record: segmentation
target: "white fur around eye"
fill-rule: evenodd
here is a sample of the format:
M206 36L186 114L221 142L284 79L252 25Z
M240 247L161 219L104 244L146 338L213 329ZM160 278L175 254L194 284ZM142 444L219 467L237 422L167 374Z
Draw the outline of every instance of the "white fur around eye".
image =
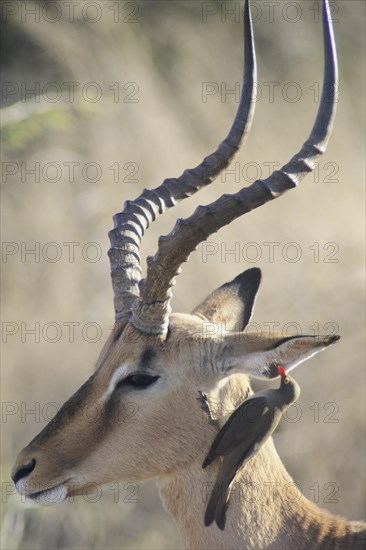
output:
M129 365L125 364L124 364L119 367L116 370L113 374L110 381L108 388L104 394L103 397L104 398L108 397L114 390L116 386L119 381L127 376L129 369Z

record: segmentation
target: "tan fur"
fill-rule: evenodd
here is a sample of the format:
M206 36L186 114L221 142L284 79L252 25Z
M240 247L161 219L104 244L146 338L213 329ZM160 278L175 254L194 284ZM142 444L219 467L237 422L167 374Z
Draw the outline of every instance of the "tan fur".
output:
M361 528L362 524L350 523L321 511L300 495L294 503L285 496L286 484L292 483L270 440L240 473L230 504L225 531L221 532L215 525L205 529L203 522L208 492L216 479L218 463L204 470L200 467L215 434L197 399L199 389L205 388L212 403L221 403L223 407L214 409L222 418L233 410L244 396L248 385L248 377L241 373L220 380L216 364L223 342L202 337L202 320L195 316L175 315L171 317L169 338L164 342L154 336L143 336L129 325L117 327L102 352L94 374L64 406L55 418L19 455L14 470L33 459L37 461L36 469L26 478L25 493L29 494L65 483L70 495L78 495L90 483L104 484L121 480L140 480L157 476L164 506L173 517L187 548L274 548L358 548L357 536L351 534ZM159 382L144 391L122 391L117 400L118 408L111 407L111 397L104 398L113 374L122 364L128 365L128 372L136 371L145 349L153 349L156 355L151 361L151 368L161 376ZM272 483L278 483L272 499L269 492ZM254 486L259 493L251 495ZM86 415L93 410L97 411L95 415Z

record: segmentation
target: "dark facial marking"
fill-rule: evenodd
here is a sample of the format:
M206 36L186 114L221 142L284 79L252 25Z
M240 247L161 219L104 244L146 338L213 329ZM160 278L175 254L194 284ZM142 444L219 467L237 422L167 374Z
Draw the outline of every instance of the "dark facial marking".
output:
M142 368L145 368L149 366L152 361L156 356L156 352L151 348L146 348L143 353L140 360L140 364Z

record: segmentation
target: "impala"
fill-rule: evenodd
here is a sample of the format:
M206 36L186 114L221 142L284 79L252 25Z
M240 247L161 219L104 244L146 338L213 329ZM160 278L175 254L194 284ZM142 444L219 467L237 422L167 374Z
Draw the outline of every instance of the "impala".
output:
M187 219L179 219L169 235L160 238L157 253L147 259L147 275L143 280L140 264L140 243L145 230L166 209L211 183L231 160L249 131L253 114L256 67L249 1L244 8L245 56L244 82L238 110L228 136L198 167L185 171L179 178L167 179L155 190L146 190L135 200L126 202L123 212L115 214L109 253L114 294L115 318L114 328L99 357L94 373L64 405L53 419L18 455L12 474L17 490L29 500L42 504L80 494L88 485L157 477L163 504L173 517L187 548L287 549L314 548L365 548L365 528L361 522L351 522L322 510L301 495L291 499L287 490L295 485L278 456L271 437L236 477L237 490L228 509L225 531L219 530L216 525L204 526L205 508L220 466L217 461L203 471L202 462L216 434L215 426L203 420L199 392L206 392L210 401L223 404L217 417L220 421L251 392L249 376L268 378L275 363L290 369L337 341L339 337L291 336L254 337L245 330L250 320L261 277L259 268L249 269L211 294L190 314L171 313L172 286L181 266L200 243L231 221L294 188L313 167L317 157L325 151L334 118L337 83L336 55L328 2L323 0L324 55L325 61L323 90L318 112L311 134L299 152L288 163L265 180L260 180L232 195L226 194L208 206L201 206ZM272 501L261 491L250 499L250 487L262 488L269 483L277 484ZM130 400L137 404L136 423L127 423L124 405ZM84 406L95 403L100 413L97 420L83 414Z

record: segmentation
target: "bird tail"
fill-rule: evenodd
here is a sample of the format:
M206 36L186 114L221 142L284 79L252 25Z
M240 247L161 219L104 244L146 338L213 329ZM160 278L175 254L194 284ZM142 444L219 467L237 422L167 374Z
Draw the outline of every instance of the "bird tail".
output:
M226 512L229 502L229 498L230 494L229 490L230 480L229 482L225 479L220 479L220 475L216 482L212 493L209 500L206 510L204 521L205 526L208 527L216 520L216 523L220 530L224 531L226 520Z
M226 512L229 504L229 500L225 501L227 502L221 502L218 506L216 510L216 523L219 528L222 532L225 528L226 520Z

